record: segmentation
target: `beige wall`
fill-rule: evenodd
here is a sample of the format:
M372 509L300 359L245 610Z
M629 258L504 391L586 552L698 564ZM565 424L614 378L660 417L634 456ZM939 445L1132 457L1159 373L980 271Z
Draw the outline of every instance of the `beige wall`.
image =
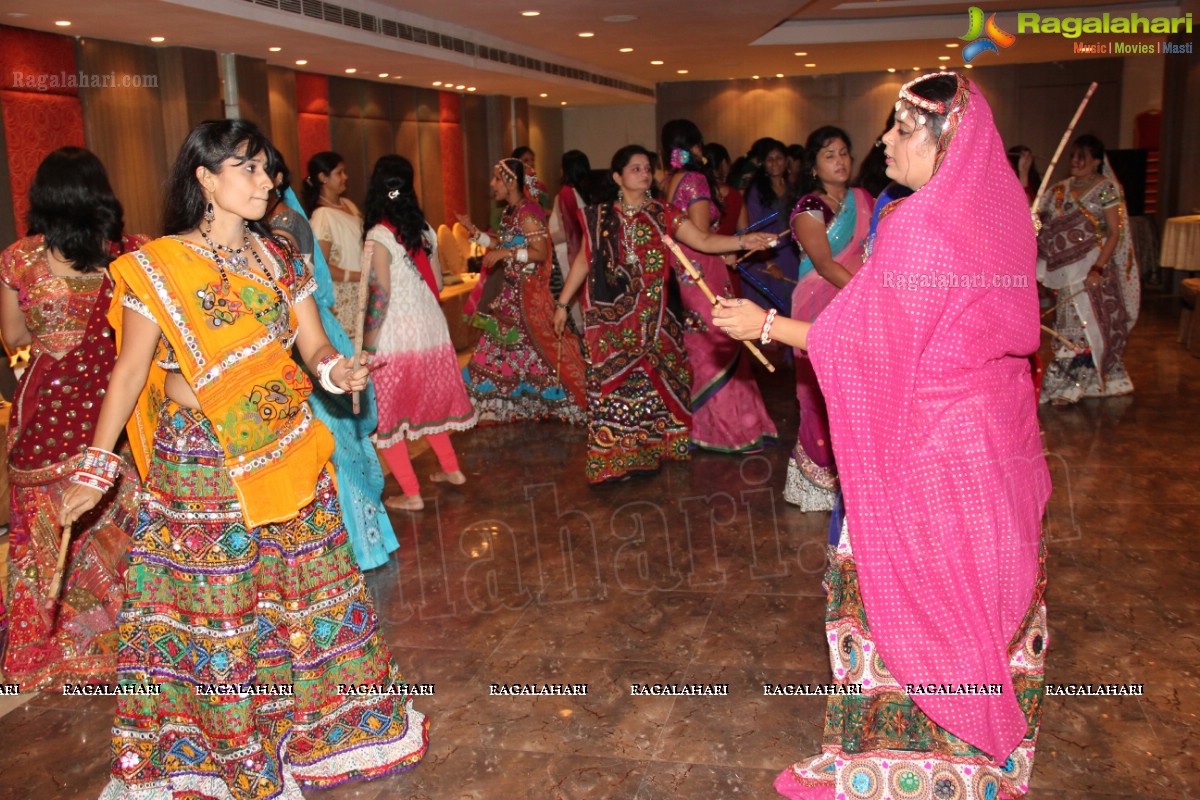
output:
M564 144L566 149L580 149L587 155L593 168L606 168L616 150L628 144L638 144L655 149L658 135L655 119L655 106L650 104L623 105L588 108L568 108L563 111Z
M529 110L529 139L528 146L532 148L536 156L536 167L540 178L552 194L557 194L561 173L561 158L564 151L564 134L563 113L561 109L530 105Z
M1162 95L1165 61L1166 57L1161 55L1129 57L1123 60L1123 68L1120 127L1119 140L1112 146L1122 148L1131 148L1135 146L1135 120L1137 115L1145 111L1162 109Z

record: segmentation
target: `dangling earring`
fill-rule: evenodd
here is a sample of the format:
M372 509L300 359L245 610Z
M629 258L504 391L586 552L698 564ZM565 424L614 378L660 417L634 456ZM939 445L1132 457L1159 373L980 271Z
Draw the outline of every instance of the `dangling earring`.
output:
M204 221L211 225L215 220L215 210L211 200L207 205L204 215Z
M652 193L650 189L647 189L645 193L645 198L646 202L650 202L653 198Z

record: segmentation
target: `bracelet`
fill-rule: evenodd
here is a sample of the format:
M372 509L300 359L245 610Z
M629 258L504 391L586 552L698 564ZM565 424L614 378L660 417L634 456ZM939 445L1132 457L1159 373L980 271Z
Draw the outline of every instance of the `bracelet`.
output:
M123 459L115 453L96 447L89 447L80 466L80 470L115 482L119 476L123 465Z
M766 345L771 344L770 331L777 313L776 309L772 308L767 313L760 335L760 344Z
M569 310L569 305L565 303L559 301L555 301L555 307L558 309Z
M736 238L738 249L742 250L746 249L744 243L744 236L738 235Z
M529 257L527 248L520 248L515 251L513 258L519 263L523 264L528 263Z
M322 387L331 394L345 394L345 390L335 384L331 379L330 374L333 368L341 358L340 354L334 353L326 356L318 363L317 370L319 381Z
M71 483L95 489L103 493L105 493L114 487L115 482L94 474L88 473L78 469L70 478Z
M491 247L492 243L493 243L491 238L488 234L477 230L474 238L475 242L485 249Z

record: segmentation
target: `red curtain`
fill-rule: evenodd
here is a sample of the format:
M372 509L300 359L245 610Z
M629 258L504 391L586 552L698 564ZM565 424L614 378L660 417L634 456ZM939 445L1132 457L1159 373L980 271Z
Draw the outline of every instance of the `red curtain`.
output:
M68 37L21 29L0 26L0 103L3 107L3 120L14 215L18 234L24 235L28 192L38 165L47 154L62 146L85 146L82 113L77 87L78 79L73 40Z

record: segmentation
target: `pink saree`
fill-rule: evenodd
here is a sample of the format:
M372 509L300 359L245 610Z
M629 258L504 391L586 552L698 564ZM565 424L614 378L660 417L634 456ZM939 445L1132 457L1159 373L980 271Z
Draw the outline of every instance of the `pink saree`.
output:
M847 516L828 574L827 636L835 680L858 690L829 700L822 752L783 771L775 787L788 798L883 797L1015 798L1027 792L1040 715L1046 633L1041 591L1041 516L1051 488L1039 437L1028 357L1039 345L1035 234L1021 188L1011 170L986 100L963 77L949 107L947 142L932 179L881 219L872 254L857 276L823 311L809 333L809 350L827 405ZM983 686L987 691L951 691Z

